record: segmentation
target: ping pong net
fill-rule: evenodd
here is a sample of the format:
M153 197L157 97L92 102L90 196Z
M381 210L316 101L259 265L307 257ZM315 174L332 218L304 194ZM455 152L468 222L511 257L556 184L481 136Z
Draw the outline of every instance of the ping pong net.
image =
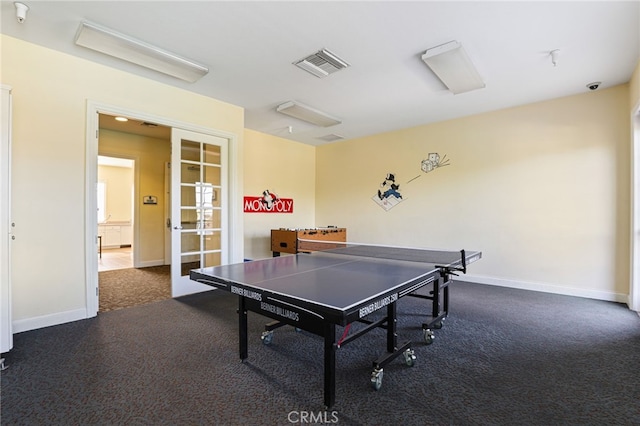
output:
M334 255L340 255L405 261L432 264L438 268L445 269L449 271L460 271L466 274L466 267L470 260L477 260L468 258L465 250L455 251L449 251L393 246L363 244L348 242L313 240L298 239L298 251L304 253L314 253L318 252Z

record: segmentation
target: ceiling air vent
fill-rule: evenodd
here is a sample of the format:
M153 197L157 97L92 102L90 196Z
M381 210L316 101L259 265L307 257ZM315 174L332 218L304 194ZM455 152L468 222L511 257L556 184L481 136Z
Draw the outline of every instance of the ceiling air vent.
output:
M350 66L349 64L332 53L325 49L323 49L298 61L294 62L294 65L320 78L324 78L330 74Z
M344 137L336 134L329 134L321 137L319 137L316 139L322 140L326 142L333 142L344 139Z

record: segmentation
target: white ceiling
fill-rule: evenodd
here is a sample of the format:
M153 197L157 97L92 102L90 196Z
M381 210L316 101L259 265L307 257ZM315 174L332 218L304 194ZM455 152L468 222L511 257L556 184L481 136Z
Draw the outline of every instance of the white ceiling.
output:
M73 1L69 2L21 0L31 8L23 25L17 22L13 1L1 1L1 33L244 107L246 128L317 146L325 142L317 138L333 133L350 139L589 91L587 83L601 81L601 89L628 82L640 56L640 3L636 1L551 1L472 2L446 1L324 1L320 2L168 1ZM210 73L193 85L74 45L75 32L83 19L100 24L207 65ZM426 49L453 40L461 41L486 83L486 88L458 95L451 94L419 58ZM352 66L320 80L291 63L323 48L329 49ZM342 119L343 123L324 129L274 112L278 104L294 99ZM560 48L559 65L553 67L549 52Z

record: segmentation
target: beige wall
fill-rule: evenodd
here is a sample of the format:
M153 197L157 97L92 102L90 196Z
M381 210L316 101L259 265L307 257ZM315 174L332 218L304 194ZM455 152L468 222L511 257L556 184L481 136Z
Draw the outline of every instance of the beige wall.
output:
M164 251L166 234L165 217L165 164L171 160L171 142L167 140L146 137L104 129L100 129L99 154L104 155L122 156L126 158L132 158L136 160L137 174L137 196L135 200L138 216L135 227L138 233L137 267L160 265L164 264ZM157 197L158 201L157 205L144 205L141 198L146 195L152 195Z
M117 222L131 222L133 219L133 206L132 201L134 182L134 169L131 167L120 167L116 166L98 165L98 182L102 182L106 185L105 202L105 219Z
M294 142L284 139L245 129L244 178L245 196L260 196L264 190L268 190L283 198L292 198L294 202L293 213L244 213L245 257L251 259L263 258L272 256L270 249L270 230L281 228L298 228L322 226L326 224L317 224L315 220L315 147Z
M640 102L640 63L639 61L633 73L629 83L629 106L630 110L636 107Z
M112 69L6 36L1 34L2 60L0 81L13 87L13 195L12 216L16 224L12 252L12 293L14 328L16 332L87 317L87 271L85 267L85 251L95 249L86 246L85 189L85 168L87 104L89 100L207 128L221 130L237 136L239 173L236 190L242 194L242 145L244 113L239 107ZM239 220L236 228L242 236L242 224Z
M470 277L480 282L625 301L629 288L629 143L628 84L600 91L319 147L317 151L316 221L348 228L349 239L353 241L443 248L482 250L484 258L470 269ZM387 212L371 200L388 172L395 173L404 201ZM432 151L450 159L450 164L425 174L420 169L421 162Z
M233 232L244 236L245 258L269 257L269 230L276 227L347 226L350 240L449 248L480 249L485 258L470 269L471 277L477 281L619 300L628 291L629 219L629 107L640 99L640 71L636 69L631 84L576 96L315 148L244 129L243 109L1 35L2 55L0 81L13 87L13 218L16 223L13 251L13 302L14 332L22 331L86 317L86 287L85 252L95 247L86 247L85 191L86 106L88 100L222 131L237 136L237 196L260 195L266 188L294 201L294 214L242 214ZM405 201L386 213L371 200L388 172L396 173ZM448 157L451 165L424 174L419 163L432 151Z

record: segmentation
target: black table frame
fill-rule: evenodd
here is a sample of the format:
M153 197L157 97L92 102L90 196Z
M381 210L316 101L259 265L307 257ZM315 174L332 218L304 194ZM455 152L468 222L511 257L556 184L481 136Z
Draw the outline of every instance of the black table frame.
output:
M412 366L416 358L409 340L398 344L397 331L397 301L407 295L419 297L432 300L432 318L423 327L426 343L431 343L433 335L430 329L437 322L441 323L448 313L448 285L456 271L466 272L466 258L465 251L461 250L461 266L435 266L434 270L396 288L345 310L328 307L320 307L312 303L263 290L237 282L232 282L206 274L199 270L191 270L190 275L192 280L222 289L238 295L239 356L243 363L248 357L248 312L254 312L275 320L264 327L267 332L284 325L289 325L323 337L324 341L324 404L327 409L335 405L336 389L336 350L378 327L386 329L386 352L373 362L372 382L377 390L375 381L376 377L382 378L381 373L384 367L400 355L404 355L406 364ZM367 324L364 328L349 334L340 341L340 346L336 341L336 325L345 326L354 322L361 322ZM375 302L379 307L370 313L377 312L386 307L386 315L375 321L368 321L359 310ZM433 289L430 296L415 294L416 290L433 283ZM295 306L296 311L290 310L291 306ZM430 332L431 339L426 339Z
M304 303L296 302L304 309L298 310L296 318L291 319L284 316L290 312L286 300L278 301L273 299L282 299L281 296L272 296L269 291L261 292L250 286L244 287L238 283L231 284L194 270L190 272L193 280L238 294L239 353L241 361L248 359L248 312L253 312L277 320L274 328L284 325L289 325L323 337L324 341L324 406L329 409L335 404L336 390L336 350L378 327L386 329L386 352L373 362L373 375L379 374L385 366L401 355L405 355L405 361L410 367L415 359L410 340L398 344L397 331L397 300L431 283L437 283L441 278L442 270L436 270L431 274L421 277L394 290L363 302L346 311L324 312L320 315L313 308L313 304L306 307ZM360 316L359 312L361 308L375 302L383 305L376 312L386 307L386 315L380 319L370 322ZM355 322L366 322L365 327L346 336L338 345L336 341L336 325L345 326ZM276 308L273 313L263 308L262 303L267 303Z

